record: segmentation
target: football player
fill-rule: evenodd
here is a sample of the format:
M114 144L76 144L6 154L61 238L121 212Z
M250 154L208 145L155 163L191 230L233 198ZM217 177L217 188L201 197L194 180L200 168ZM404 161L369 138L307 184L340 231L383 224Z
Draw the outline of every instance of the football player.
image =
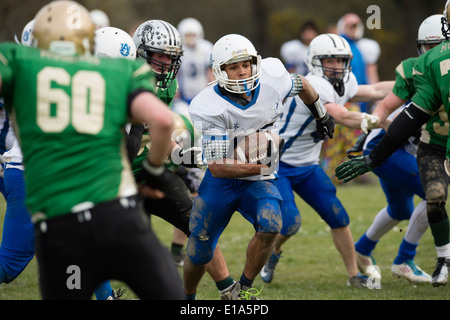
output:
M149 123L153 141L146 165L148 178L161 175L165 158L170 151L170 138L174 120L166 105L153 94L155 80L150 68L143 63L121 59L102 59L94 56L94 25L86 8L73 1L53 1L42 8L35 16L33 48L10 43L0 43L0 92L13 119L23 155L27 206L31 213L34 226L40 290L43 299L90 299L95 289L106 279L118 279L128 284L141 299L184 299L179 276L168 255L157 239L142 211L137 188L124 152L122 131L129 116L136 121ZM162 191L153 189L154 196L163 196Z
M301 100L295 97L285 100L285 111L277 124L280 129L280 135L285 141L280 161L279 176L276 184L283 198L282 210L283 226L275 241L273 252L261 272L262 281L268 282L272 280L276 264L281 256L282 244L292 236L297 233L301 225L301 217L294 198L294 191L312 207L330 227L333 240L337 249L341 255L348 274L348 285L359 287L366 285L366 278L358 273L353 240L349 224L348 214L336 196L336 189L328 176L319 165L319 157L323 142L318 137L310 115ZM361 128L364 132L377 126L379 122L378 118L369 114L348 110L344 105L350 101L373 101L381 99L388 94L393 85L393 81L386 81L370 85L358 85L355 77L351 71L350 64L353 56L350 46L344 38L335 34L322 34L313 39L310 45L306 60L310 72L306 77L317 91L328 113L335 118L336 122L354 129Z
M246 136L255 131L267 131L272 129L275 122L282 112L282 102L284 98L297 95L305 102L313 116L321 139L327 136L332 137L334 130L334 121L324 108L316 92L306 79L297 74L289 74L280 60L273 58L262 59L251 42L240 34L230 34L222 37L214 44L212 51L212 69L218 83L204 89L192 100L189 110L194 124L202 134L203 153L208 166L193 205L190 222L191 230L184 269L184 278L185 290L188 295L195 295L198 284L204 273L206 264L211 260L219 238L235 211L239 211L255 227L255 233L248 246L245 266L240 279L235 285L227 299L252 298L259 293L252 290L252 284L268 257L274 238L281 228L281 216L280 207L282 199L274 183L276 171L269 164L239 163L227 152L234 149L234 140ZM278 150L274 147L271 152L278 158Z
M181 64L181 57L183 53L183 48L180 35L176 28L164 20L148 20L140 25L134 33L133 38L138 54L138 59L144 60L157 72L158 82L157 96L171 108L178 87L176 76ZM166 196L162 199L144 198L144 207L146 212L160 217L170 223L183 232L185 236L190 234L189 221L193 200L193 196L181 178L173 172L180 163L172 160L166 167L161 179L165 184L163 188ZM208 272L214 280L221 296L230 290L235 281L229 274L221 249L217 248L212 261L208 266ZM132 163L133 172L138 182L142 182L143 162L148 152L148 145L152 138L147 134L141 135L138 151L129 151L129 156L136 155ZM174 132L174 140L178 140L177 132L181 131L185 133L189 132L184 138L182 144L185 149L192 149L194 133L193 126L188 116L181 115L177 117L176 128ZM173 242L172 253L177 246ZM188 166L197 167L194 163ZM177 242L182 247L183 242ZM175 232L174 239L178 240ZM177 146L174 150L181 149ZM182 237L180 241L186 241Z
M415 264L414 259L420 238L428 228L428 222L426 212L425 194L420 180L416 157L418 138L417 134L410 139L380 166L373 171L379 178L388 203L387 207L380 210L369 228L359 239L355 244L358 266L363 273L373 277L382 278L378 268L373 268L374 260L371 254L381 237L390 230L402 220L410 219L407 230L391 267L393 274L416 283L430 283L432 277ZM401 62L396 69L396 83L391 93L375 108L373 115L379 116L381 120L386 119L387 115L391 114L388 119L393 119L397 113L401 111L407 101L411 99L415 92L413 77L413 68L418 57L412 57ZM441 30L441 13L426 18L421 24L418 30L417 49L419 56L441 43L444 39ZM380 129L374 129L368 136L364 145L364 154L368 155L373 148L387 131ZM423 200L414 208L414 200L416 195ZM443 133L446 137L447 133L445 129ZM447 128L448 124L442 123Z
M179 86L179 92L180 98L189 104L194 97L203 89L207 87L208 83L214 80L210 65L210 57L213 44L204 38L204 32L202 24L195 18L190 17L184 19L178 24L177 28L182 38L184 53L181 59L182 62L179 73L177 78Z
M449 219L445 208L448 192L449 177L446 173L445 164L450 155L450 147L446 151L448 132L448 118L450 105L449 98L450 74L448 73L450 64L449 25L450 1L447 1L444 9L442 23L443 36L447 39L439 45L423 54L418 58L414 66L413 73L415 92L411 103L397 116L389 127L385 135L369 154L351 159L343 163L336 168L336 175L338 179L348 182L360 175L373 170L381 165L399 148L425 124L425 128L422 132L417 152L417 160L421 182L425 192L428 222L433 236L437 254L437 261L435 269L432 275L431 284L435 286L445 285L448 280L448 273L450 266L450 256Z

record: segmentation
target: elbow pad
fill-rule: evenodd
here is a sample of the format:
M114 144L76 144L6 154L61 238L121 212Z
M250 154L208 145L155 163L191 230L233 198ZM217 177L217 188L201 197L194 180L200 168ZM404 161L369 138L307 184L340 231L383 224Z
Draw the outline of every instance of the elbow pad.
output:
M380 165L388 158L410 138L408 137L414 136L419 128L432 117L430 115L423 111L412 103L402 111L394 120L389 127L385 135L382 139L375 147L369 155L370 159L376 166Z

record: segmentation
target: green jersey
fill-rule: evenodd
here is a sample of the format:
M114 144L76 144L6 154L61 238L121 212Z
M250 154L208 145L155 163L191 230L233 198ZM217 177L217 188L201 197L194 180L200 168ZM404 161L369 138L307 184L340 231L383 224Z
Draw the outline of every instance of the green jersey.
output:
M137 191L124 146L124 127L127 121L129 95L140 90L155 91L155 76L148 65L141 62L122 59L103 59L92 56L62 57L48 52L11 43L1 43L0 48L0 72L2 83L2 95L13 119L23 154L28 207L36 219L53 217L68 213L78 204L88 202L95 204L123 196L134 195Z
M142 170L142 162L146 157L148 153L148 148L151 140L149 136L147 131L144 131L140 149L137 156L135 158L132 163L133 174L137 177ZM166 104L170 107L172 107L172 103L178 89L178 84L176 78L170 87L166 88L167 89L158 88L156 95ZM190 120L184 116L180 115L186 127L190 133L192 138L191 141L191 145L193 144L194 130L193 126ZM176 168L176 165L170 162L165 165L168 169L172 170Z
M405 60L400 63L395 70L396 78L394 86L392 92L397 96L403 100L410 100L415 93L415 89L413 79L413 68L416 61L418 57L414 57Z
M413 73L414 85L416 88L416 92L412 98L412 102L426 112L434 116L424 125L421 136L421 141L429 144L433 144L446 147L449 130L448 114L450 106L449 98L450 78L450 44L447 40L419 57L416 62Z

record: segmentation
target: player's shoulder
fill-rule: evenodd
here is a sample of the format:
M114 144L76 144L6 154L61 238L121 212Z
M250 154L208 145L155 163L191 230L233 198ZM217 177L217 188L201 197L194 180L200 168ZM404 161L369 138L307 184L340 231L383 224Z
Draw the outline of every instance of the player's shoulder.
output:
M197 94L191 102L189 106L189 111L192 115L203 116L217 116L223 113L225 109L223 102L225 101L220 95L217 91L218 91L218 84L214 85L211 85L205 88Z
M261 66L262 72L272 77L278 78L284 76L287 72L287 71L284 65L281 61L280 59L276 58L269 57L261 60Z

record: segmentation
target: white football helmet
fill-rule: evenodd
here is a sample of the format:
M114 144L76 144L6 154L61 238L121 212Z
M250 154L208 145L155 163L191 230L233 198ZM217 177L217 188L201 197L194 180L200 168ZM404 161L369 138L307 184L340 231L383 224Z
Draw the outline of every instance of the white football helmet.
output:
M169 23L162 20L148 20L140 25L136 30L133 36L133 38L137 51L138 58L145 59L149 64L153 64L164 71L157 73L158 86L162 88L166 88L170 86L175 78L181 65L181 57L183 54L183 50L181 37L177 29ZM168 55L172 58L172 62L169 64L158 61L152 58L154 53L164 54Z
M256 50L252 43L246 38L241 35L235 34L229 34L221 38L214 44L211 55L211 63L212 71L219 85L230 92L240 94L249 92L259 86L259 80L261 73L261 56L257 54ZM223 69L224 65L232 64L243 61L251 61L252 67L252 74L249 78L237 80L229 80L227 74Z
M442 42L445 38L442 33L442 19L444 16L440 14L438 14L427 17L421 24L418 30L417 45L418 54L421 55L427 51L426 46L428 44L438 44Z
M350 66L353 56L351 49L347 41L342 37L336 34L329 33L327 34L322 34L313 39L310 44L306 59L306 63L311 73L318 76L323 77L329 81L333 85L341 82L344 78L349 76L352 67ZM324 69L321 60L325 58L342 58L344 61L343 69L331 68ZM337 75L334 77L326 76L324 71L333 71Z
M136 48L134 42L132 38L129 34L122 30L118 28L112 27L103 27L105 28L98 29L95 33L95 55L100 57L119 58L125 58L131 60L136 60Z
M94 9L89 12L90 14L90 16L96 27L96 29L99 29L105 27L109 27L110 25L110 23L108 15L103 11L98 9Z
M33 31L35 22L35 18L27 23L23 29L20 41L15 33L15 41L19 44L30 47L33 42L34 37L33 35Z
M447 0L444 8L443 15L442 20L441 18L442 26L442 34L445 38L446 40L450 40L450 28L449 24L450 18L450 0Z
M355 40L358 40L362 38L364 34L364 26L359 16L354 13L348 13L341 17L338 21L336 27L338 35L339 34L345 34L345 29L347 25L351 25L355 24L356 25L356 29L354 34L353 35Z
M183 44L194 48L198 41L204 38L204 31L201 23L195 18L190 17L184 19L178 24L177 28L181 35L182 40Z

